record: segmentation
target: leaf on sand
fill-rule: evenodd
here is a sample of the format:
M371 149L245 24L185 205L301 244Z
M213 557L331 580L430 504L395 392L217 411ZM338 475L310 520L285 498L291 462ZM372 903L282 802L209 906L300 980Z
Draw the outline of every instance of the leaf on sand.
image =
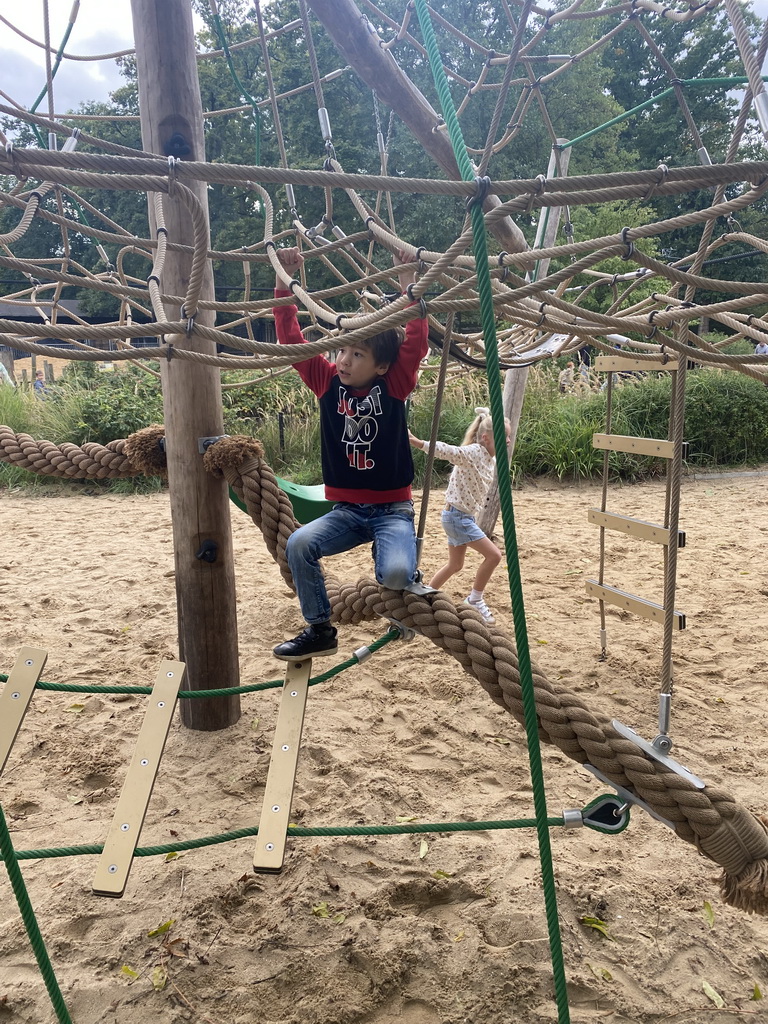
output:
M759 986L756 982L753 991L750 997L750 1001L755 1001L762 1000L763 996Z
M328 906L327 902L322 902L317 905L313 906L312 911L313 915L320 918L328 918L330 915Z
M65 710L69 712L76 713L80 713L84 710L85 706L84 704L75 703L71 705L67 708Z
M157 928L151 930L147 933L148 937L155 937L167 933L175 922L175 919L171 919L159 925Z
M589 916L584 916L580 918L582 924L597 931L606 938L612 941L615 941L613 937L609 932L607 923L598 918Z
M439 880L453 877L453 873L447 872L443 870L436 870L432 875L432 877Z
M397 816L396 821L401 824L408 823L416 822L418 820L418 816Z
M177 858L179 856L178 852L174 851L169 851L165 857L165 861L167 862Z
M419 851L419 858L424 859L427 855L429 848L428 842L422 838L420 842Z
M150 975L153 987L157 991L162 991L165 987L167 983L168 977L166 969L163 965L157 965L152 970L151 975Z
M130 978L134 979L140 977L139 973L127 965L122 965L121 972Z
M705 980L702 984L703 991L719 1010L725 1006L725 1001L721 995Z
M710 929L714 928L715 920L715 915L712 907L709 901L704 901L703 908L703 915Z
M592 972L597 978L608 981L612 981L613 979L611 972L607 969L602 967L598 967L588 962L587 965Z

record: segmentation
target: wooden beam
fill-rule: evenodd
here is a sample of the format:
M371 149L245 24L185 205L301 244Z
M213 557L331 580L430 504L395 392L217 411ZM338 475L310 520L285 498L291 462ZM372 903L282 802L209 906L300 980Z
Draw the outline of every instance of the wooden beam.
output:
M664 606L613 587L602 585L594 580L586 580L585 584L586 592L589 596L656 622L663 625L665 614ZM686 628L686 619L685 614L675 610L673 614L673 620L679 631Z
M588 513L588 521L602 528L609 529L622 533L633 538L663 545L674 543L681 548L685 546L686 535L684 531L680 530L674 532L661 525L627 516L605 512L598 509L591 509Z
M596 449L623 452L639 455L653 456L670 459L674 457L674 443L669 440L599 433L593 435L593 445Z
M198 440L224 434L219 369L178 360L162 360L162 372L167 459L174 543L180 660L186 663L188 689L204 689L239 685L237 630L233 558L227 484L204 471ZM205 161L202 109L197 72L190 0L132 0L143 148L148 152ZM234 724L241 714L238 696L182 701L181 720L193 729L214 730ZM161 277L164 294L185 295L189 281L191 256L169 249ZM165 193L162 198L169 240L189 245L193 242L191 218L180 200ZM175 336L173 347L211 354L216 350L212 341ZM207 263L201 298L214 299L213 274ZM206 540L215 543L215 561L195 557ZM207 213L206 184L188 183ZM197 319L204 326L214 326L214 312L199 312ZM182 318L180 309L169 306L166 311L170 321ZM150 223L155 226L150 201Z
M461 176L447 132L433 131L441 118L423 95L403 72L389 50L383 49L381 39L361 12L354 0L307 0L307 5L311 8L346 61L377 96L392 109L409 128L424 149L451 179L461 180ZM504 249L509 252L521 252L527 250L528 246L522 231L508 216L494 224L492 230ZM501 205L498 197L490 195L482 206L487 211Z

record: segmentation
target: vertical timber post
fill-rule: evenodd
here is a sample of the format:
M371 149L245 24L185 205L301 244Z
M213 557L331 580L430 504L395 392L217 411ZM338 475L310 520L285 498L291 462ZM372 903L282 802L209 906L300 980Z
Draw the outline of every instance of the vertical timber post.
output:
M239 685L238 651L233 553L226 482L205 472L199 448L199 439L224 434L219 369L172 358L161 366L166 437L166 449L174 543L180 660L186 663L186 688L205 689ZM147 151L165 156L182 154L194 161L205 161L202 110L195 54L191 0L132 0L143 148ZM240 715L239 696L183 700L180 705L182 722L194 730L216 730L235 724ZM160 287L165 295L184 296L188 287L191 259L187 254L168 249ZM164 194L163 202L169 241L190 245L194 242L190 218L179 200ZM215 343L197 338L174 336L174 348L215 354ZM207 264L201 299L214 299L212 268ZM195 557L206 540L216 544L214 562ZM207 211L206 184L192 181L188 185ZM206 326L214 326L215 313L199 310L197 321ZM167 317L174 322L183 317L179 308L166 306ZM150 222L155 226L150 203Z

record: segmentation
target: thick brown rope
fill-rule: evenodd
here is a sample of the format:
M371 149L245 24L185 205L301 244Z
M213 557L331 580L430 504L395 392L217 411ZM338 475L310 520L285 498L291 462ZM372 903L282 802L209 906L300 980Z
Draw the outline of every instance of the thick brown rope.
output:
M534 665L533 676L540 739L553 744L578 763L592 765L615 784L631 790L655 812L675 825L677 834L723 868L721 890L725 901L740 909L768 915L768 829L764 821L736 803L731 795L711 785L700 790L650 757L613 729L607 716L591 710L582 698L550 680ZM419 632L452 657L481 684L492 700L524 725L522 692L514 643L498 628L489 626L474 609L457 605L440 591L424 595L403 591L390 591L367 577L347 584L328 577L326 581L334 623L358 623L381 617L395 620ZM109 445L55 445L0 426L0 460L41 474L79 479L164 474L163 427L155 425ZM251 438L229 437L210 447L204 457L206 468L225 477L261 531L285 581L294 589L284 549L297 524L288 497L279 489L273 471L263 462L261 445Z
M701 790L646 755L640 748L614 731L607 716L591 711L584 700L558 684L551 682L534 666L534 685L541 740L554 744L578 763L589 763L617 785L631 790L657 813L675 824L677 834L724 868L720 888L726 901L737 908L768 914L768 831L763 821L736 803L732 795L710 785ZM525 724L516 650L511 640L497 628L489 626L475 610L456 604L441 592L425 595L387 590L370 578L343 584L329 577L326 582L334 623L358 623L378 617L391 618L419 632L457 660L468 673L478 680L494 702L509 712L519 723ZM263 534L268 548L290 586L290 573L284 554L286 541L297 524L285 495L275 494L276 482L271 470L254 451L254 442L244 438L230 438L211 447L205 457L210 469L223 472ZM240 445L239 464L227 460L237 457Z

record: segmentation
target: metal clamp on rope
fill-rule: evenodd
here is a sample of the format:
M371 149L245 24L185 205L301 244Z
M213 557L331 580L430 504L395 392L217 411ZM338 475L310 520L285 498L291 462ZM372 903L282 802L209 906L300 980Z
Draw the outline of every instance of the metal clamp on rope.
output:
M469 212L476 204L482 204L489 193L492 184L490 177L486 176L475 176L474 181L476 190L474 195L469 197L466 201L466 208Z
M665 818L654 810L651 806L629 790L616 784L599 770L589 763L583 765L584 768L596 777L604 784L616 790L617 795L621 798L621 801L631 806L634 805L639 807L646 811L650 816L669 827L672 831L676 831L677 827L675 823Z
M202 437L198 439L198 450L200 454L204 454L211 446L221 440L230 436L227 434L222 435Z
M370 647L364 646L353 652L352 656L356 659L358 663L362 663L370 658L373 653Z
M634 243L627 238L627 234L631 229L627 226L621 230L621 237L622 243L627 247L627 251L620 257L625 261L630 259L634 253Z
M625 739L628 739L651 758L663 765L670 771L683 778L697 789L703 789L707 786L705 782L674 759L668 756L665 751L644 739L633 730L614 719L611 723L614 730Z
M173 198L175 195L177 179L177 165L179 161L172 155L168 155L168 192L169 198Z
M575 829L583 827L584 821L581 810L577 809L566 809L562 810L563 826L566 829Z
M416 635L416 631L411 628L406 626L398 620L388 616L385 616L386 620L391 623L392 628L398 631L401 639L406 642L412 641Z
M630 802L622 800L614 794L605 794L587 804L582 813L584 825L594 830L608 834L621 832L628 826L630 817L629 812Z

